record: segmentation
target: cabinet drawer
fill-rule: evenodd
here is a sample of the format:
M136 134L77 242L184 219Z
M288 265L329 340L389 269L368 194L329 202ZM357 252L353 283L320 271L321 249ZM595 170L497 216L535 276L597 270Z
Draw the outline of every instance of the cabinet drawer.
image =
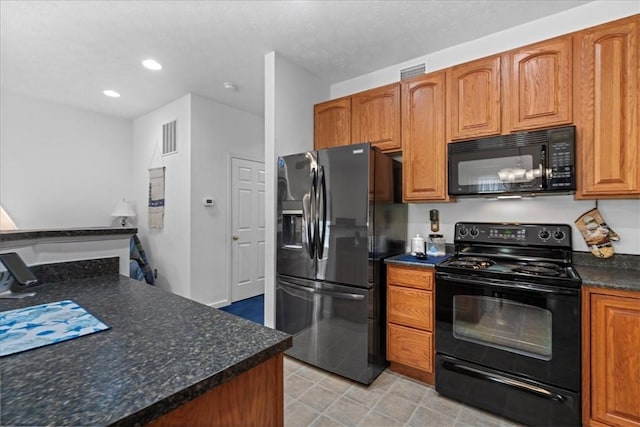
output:
M428 290L431 290L433 286L433 281L434 275L433 270L420 268L399 267L392 265L388 265L388 284L392 285L396 285L409 287Z
M425 371L432 372L432 341L433 337L432 333L413 329L398 325L388 324L388 341L387 356L389 361L395 362Z
M388 301L388 321L394 323L421 329L428 331L432 331L432 292L423 290L405 288L396 286L388 286Z

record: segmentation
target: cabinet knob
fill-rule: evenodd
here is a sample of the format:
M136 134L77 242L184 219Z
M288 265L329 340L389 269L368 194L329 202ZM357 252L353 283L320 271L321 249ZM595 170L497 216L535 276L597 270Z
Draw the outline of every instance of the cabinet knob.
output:
M235 241L239 240L239 236L237 235L233 235L232 239Z

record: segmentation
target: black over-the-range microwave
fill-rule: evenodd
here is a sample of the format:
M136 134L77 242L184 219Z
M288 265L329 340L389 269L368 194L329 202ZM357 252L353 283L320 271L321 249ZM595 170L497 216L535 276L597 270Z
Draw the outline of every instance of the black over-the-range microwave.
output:
M576 191L575 144L575 126L561 127L448 143L448 193L453 196L531 195L548 194L569 194Z

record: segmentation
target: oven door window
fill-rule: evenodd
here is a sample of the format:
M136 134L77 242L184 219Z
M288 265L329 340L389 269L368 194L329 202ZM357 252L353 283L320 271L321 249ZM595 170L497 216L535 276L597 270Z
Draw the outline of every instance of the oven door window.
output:
M504 299L484 296L470 295L454 295L453 333L456 338L544 360L551 360L552 354L552 314L549 310Z

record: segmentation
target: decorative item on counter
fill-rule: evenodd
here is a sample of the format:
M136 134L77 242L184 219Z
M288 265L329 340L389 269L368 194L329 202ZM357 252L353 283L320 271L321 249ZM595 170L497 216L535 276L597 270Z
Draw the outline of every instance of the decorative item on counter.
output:
M614 255L614 250L611 244L612 241L619 241L620 237L605 223L603 218L597 208L594 208L580 216L575 222L592 254L597 257L602 258L608 258Z
M445 255L446 250L445 249L445 239L442 234L429 234L427 245L427 255L432 256L440 257Z
M429 211L430 221L430 228L432 232L436 232L439 231L439 212L437 209L433 209Z
M425 248L424 250L425 243L423 238L418 234L416 234L416 236L411 239L411 255L417 256L417 254L424 254L425 252Z
M122 201L118 202L111 215L113 217L120 217L120 223L122 227L126 227L127 223L127 218L137 216L133 208L131 203L126 201L124 198Z

